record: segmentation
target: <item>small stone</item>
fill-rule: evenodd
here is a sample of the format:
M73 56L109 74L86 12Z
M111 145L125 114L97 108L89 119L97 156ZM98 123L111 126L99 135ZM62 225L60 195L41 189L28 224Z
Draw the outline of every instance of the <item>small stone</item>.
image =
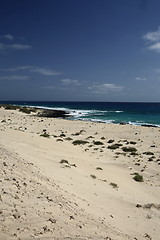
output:
M57 220L53 218L49 218L48 221L50 221L52 223L56 223Z
M15 199L19 199L18 195L16 193L14 197Z
M143 206L141 204L137 204L136 207L139 208Z
M16 212L16 213L13 214L13 217L16 219L20 218L20 214Z

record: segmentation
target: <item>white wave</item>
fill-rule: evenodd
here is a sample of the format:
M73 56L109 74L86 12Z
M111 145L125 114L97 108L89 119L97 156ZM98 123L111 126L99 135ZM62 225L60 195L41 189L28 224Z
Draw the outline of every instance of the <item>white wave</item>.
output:
M85 118L81 118L76 120L87 121L95 122L104 123L112 123L115 121L113 120L109 120L95 119Z
M80 117L92 115L95 111L93 110L77 110L71 109L69 110L71 115L77 118L78 117Z
M95 122L108 123L113 123L115 121L113 120L108 120L94 119L90 119L90 121Z
M69 112L70 110L70 114L75 117L91 116L96 115L98 116L99 114L99 116L104 115L107 113L111 113L109 112L115 113L119 113L124 111L110 111L94 110L82 110L72 109L68 109Z
M113 120L105 120L98 117L101 116L102 116L108 113L120 113L124 111L118 111L120 110L115 111L99 110L94 109L94 110L75 109L71 109L63 107L56 107L38 106L31 106L30 104L30 107L35 107L40 109L55 110L60 110L65 111L70 118L76 120L92 121L95 122L112 123L115 121ZM93 118L94 116L96 117L97 115L97 118Z
M91 110L76 109L72 109L61 107L54 107L40 106L24 105L30 107L35 107L41 109L56 110L60 110L64 111L69 112L70 116L71 114L72 116L77 118L78 117L88 116L97 115L104 115L106 113L120 113L124 111L118 111L120 110L115 111L101 110L95 110L97 109Z

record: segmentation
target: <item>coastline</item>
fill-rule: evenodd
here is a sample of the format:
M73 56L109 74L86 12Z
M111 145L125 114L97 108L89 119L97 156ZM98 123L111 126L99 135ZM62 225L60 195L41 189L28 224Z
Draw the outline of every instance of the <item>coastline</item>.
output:
M15 110L6 110L0 108L1 135L0 139L2 179L3 189L1 198L2 204L2 226L0 239L31 239L35 238L62 239L125 239L159 239L160 195L160 132L159 128L128 125L98 123L78 120L74 121L66 119L39 117ZM144 177L142 182L133 180L136 173ZM13 167L14 163L19 168Z
M109 106L102 107L101 104L106 104L104 103L99 103L100 105L96 107L95 103L89 108L82 104L80 109L77 104L73 109L70 105L65 106L65 103L60 103L63 105L55 107L54 102L50 102L49 105L44 102L31 102L27 104L22 102L8 102L8 104L2 103L0 105L1 106L8 110L14 110L16 109L20 111L24 112L28 114L36 112L38 116L46 117L61 118L65 118L71 120L77 120L90 122L103 123L110 124L111 123L115 124L128 125L148 127L156 127L160 128L160 111L159 107L152 106L147 106L150 110L144 112L143 108L141 110L143 113L139 120L140 115L137 115L140 110L138 112L132 113L133 110L137 112L136 108L139 107L138 105L127 115L127 111L124 109L119 110L114 109L111 110ZM117 118L119 114L124 114L123 117L118 119ZM112 118L108 118L107 114L113 114ZM143 119L144 115L147 116L149 115L149 118ZM134 103L136 104L146 104L144 103ZM114 103L106 103L108 105ZM120 103L116 103L117 105L122 104ZM93 104L85 102L87 104ZM146 105L142 107L146 108ZM117 109L119 108L116 104ZM104 109L100 110L101 107ZM126 104L131 104L130 102ZM158 115L153 115L156 113ZM154 103L157 104L159 105L159 103ZM150 103L145 103L148 104Z

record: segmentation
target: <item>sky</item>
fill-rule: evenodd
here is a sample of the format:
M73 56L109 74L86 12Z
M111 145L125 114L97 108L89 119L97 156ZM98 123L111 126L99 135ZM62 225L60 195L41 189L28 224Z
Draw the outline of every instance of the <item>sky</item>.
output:
M160 102L160 0L22 0L0 0L0 101L95 101L118 102Z

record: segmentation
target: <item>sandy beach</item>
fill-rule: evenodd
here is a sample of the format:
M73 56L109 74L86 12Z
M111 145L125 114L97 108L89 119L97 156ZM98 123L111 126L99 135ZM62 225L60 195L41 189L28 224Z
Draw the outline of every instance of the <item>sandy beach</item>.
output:
M81 239L85 240L91 239L100 240L104 239L115 240L125 239L138 240L160 240L160 128L113 124L109 124L62 119L39 117L32 113L28 114L13 110L6 110L1 106L0 111L0 166L1 170L0 179L1 184L0 207L0 240L22 240L39 239L43 240L60 239Z

